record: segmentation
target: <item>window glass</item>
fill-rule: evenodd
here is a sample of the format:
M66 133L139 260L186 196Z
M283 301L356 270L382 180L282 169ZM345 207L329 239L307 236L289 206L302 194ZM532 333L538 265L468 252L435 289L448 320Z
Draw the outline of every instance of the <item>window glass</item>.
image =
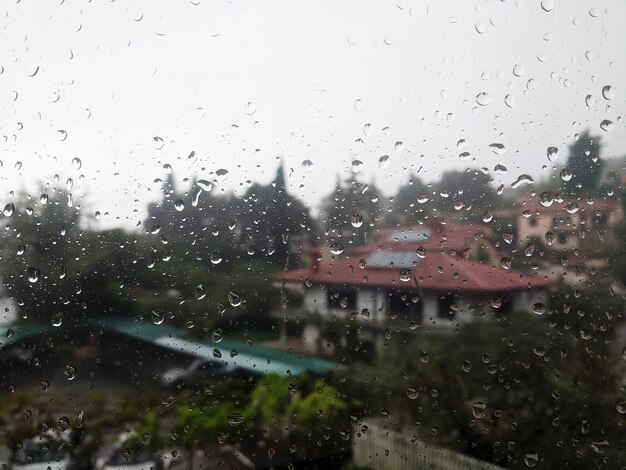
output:
M196 469L201 468L316 469L626 469L626 132L626 2L622 0L364 0L303 2L234 0L4 1L0 16L0 469Z

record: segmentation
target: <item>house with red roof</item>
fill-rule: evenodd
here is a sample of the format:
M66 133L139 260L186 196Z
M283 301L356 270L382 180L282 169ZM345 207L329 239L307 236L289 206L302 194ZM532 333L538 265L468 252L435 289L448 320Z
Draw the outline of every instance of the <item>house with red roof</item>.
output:
M372 243L347 250L340 242L329 245L331 257L327 262L323 261L318 249L309 249L310 262L308 266L272 276L274 284L289 291L300 292L303 298L301 307L293 308L281 313L300 321L302 338L309 348L319 344L324 327L342 320L358 325L359 337L380 344L392 331L450 331L462 323L478 321L492 314L505 314L513 310L543 311L547 302L547 290L552 282L543 278L503 268L500 262L481 262L473 260L481 250L488 251L490 230L481 224L446 224L438 222L431 224L381 230L374 234Z

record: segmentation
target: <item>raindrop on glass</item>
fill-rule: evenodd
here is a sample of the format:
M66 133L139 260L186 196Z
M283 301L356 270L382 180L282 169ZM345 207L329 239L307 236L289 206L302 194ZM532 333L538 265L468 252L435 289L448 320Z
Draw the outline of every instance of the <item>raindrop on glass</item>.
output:
M491 97L485 92L480 92L476 97L476 102L481 106L487 106L491 101Z

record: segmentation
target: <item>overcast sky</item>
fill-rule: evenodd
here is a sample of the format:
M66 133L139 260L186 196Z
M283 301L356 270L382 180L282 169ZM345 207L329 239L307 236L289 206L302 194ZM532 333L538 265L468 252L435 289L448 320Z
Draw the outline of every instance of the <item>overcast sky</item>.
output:
M290 189L314 209L334 185L336 174L351 177L353 159L364 162L358 178L374 182L389 196L415 172L428 182L437 179L444 170L469 166L492 168L500 162L509 172L493 177L509 186L522 172L544 179L554 174L553 164L563 163L574 135L588 128L605 141L605 156L626 155L626 136L623 117L626 106L626 1L543 0L539 0L473 1L232 1L40 1L3 2L0 23L0 109L2 205L12 199L9 192L59 173L62 182L72 176L76 193L89 193L90 210L110 213L99 221L100 226L134 226L143 216L146 202L159 198L160 185L153 180L166 176L162 165L170 163L178 180L197 176L212 180L211 172L224 168L230 172L220 189L242 191L247 180L270 181L281 157L292 170ZM552 164L545 155L547 146L559 147L560 158ZM488 145L502 143L507 153L497 156ZM614 87L611 101L601 95L605 85ZM599 128L603 119L614 122L610 133ZM380 169L380 156L390 155L388 167ZM75 156L83 162L79 171L70 164ZM307 173L301 164L305 159L314 163ZM585 103L588 94L595 103L590 107ZM155 146L154 136L164 140Z

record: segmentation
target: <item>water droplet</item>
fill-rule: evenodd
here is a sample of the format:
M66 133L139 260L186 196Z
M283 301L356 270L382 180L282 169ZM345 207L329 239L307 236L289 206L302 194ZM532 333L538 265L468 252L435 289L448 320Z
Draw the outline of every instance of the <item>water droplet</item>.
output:
M6 204L3 210L3 214L7 217L8 217L12 216L15 210L15 207L13 203L10 203Z
M388 34L384 36L384 43L387 45L392 45L394 41L394 37L392 35Z
M61 129L57 131L58 135L59 141L64 141L66 140L68 135L67 131Z
M501 143L493 143L489 144L489 146L494 153L499 156L503 156L506 154L506 150L505 146Z
M562 168L560 172L560 178L564 181L570 181L572 178L572 174L570 170L566 168Z
M342 254L344 250L344 246L342 244L338 243L334 243L329 246L329 251L334 255L338 255Z
M385 168L388 166L389 162L389 155L384 155L379 158L379 167L381 168Z
M211 191L212 188L213 190L213 185L206 180L199 180L195 183L202 188L202 190L207 192Z
M554 198L551 193L547 192L542 192L540 195L539 200L540 204L544 207L549 207L553 204L554 200Z
M502 268L507 270L511 269L512 262L510 258L508 257L502 257L500 261L500 262Z
M520 64L515 64L517 65L514 65L512 72L515 76L520 77L524 75L525 71L524 66Z
M602 88L602 93L603 97L607 100L612 100L615 96L615 88L609 85L607 85Z
M59 312L60 313L56 313L52 318L51 323L54 327L58 327L62 325L63 321L63 313Z
M514 108L516 103L514 95L510 94L507 94L504 98L505 105L510 108Z
M487 211L483 214L482 219L484 223L488 223L492 221L493 219L493 212L489 211Z
M534 182L533 178L529 175L527 174L521 174L510 186L514 189L521 186L522 185L526 185L533 184Z
M588 13L589 13L590 16L595 18L596 17L600 16L601 12L602 11L598 8L594 7L595 8L591 8Z
M31 283L35 283L39 280L40 274L40 273L39 269L33 267L29 267L27 270L27 274L28 280Z
M245 107L245 110L246 114L250 116L255 114L257 110L256 105L252 102L248 102Z
M242 302L242 301L241 297L237 294L229 290L228 295L228 301L231 306L236 307L240 306Z
M218 329L213 330L211 336L213 341L217 343L221 342L223 338L223 332L220 328L216 328Z
M363 109L364 105L363 101L361 99L357 99L354 103L354 109L357 111L359 111Z
M398 152L402 151L403 149L403 142L401 141L397 141L394 145L394 150Z
M303 161L302 161L301 165L305 172L307 172L307 173L311 171L313 167L313 163L311 160L307 159Z
M616 406L618 413L622 414L626 414L626 401L621 401L623 402L619 402Z
M504 165L498 164L496 164L494 168L494 172L498 173L498 174L502 175L506 174L508 170L507 169Z
M555 161L558 157L558 148L553 146L551 146L547 148L547 157L550 162L551 162Z
M131 455L131 453L129 449L127 448L122 448L120 452L123 459L127 461L130 459Z
M241 414L237 413L233 413L229 415L228 414L227 420L230 425L236 427L234 426L239 426L244 423L244 418Z
M587 95L585 98L585 102L586 106L590 108L594 106L595 102L595 100L592 95Z
M513 233L510 231L505 231L503 235L503 237L504 241L508 244L511 244L513 240Z
M475 25L475 29L479 34L483 34L486 30L486 26L484 22L480 21L478 21Z
M407 395L409 399L414 400L418 398L419 394L419 393L416 388L412 387L408 387L407 390Z
M399 277L402 282L407 282L411 280L412 278L412 274L411 270L407 268L402 268L404 269L400 270Z
M361 227L363 223L363 218L360 214L356 213L351 215L351 225L356 228Z
M576 201L573 201L565 206L566 211L571 214L578 212L579 208L579 207Z
M45 380L41 382L40 387L43 392L47 391L50 385L48 381Z
M554 242L555 238L555 234L549 231L548 230L545 234L545 239L548 245L552 245Z
M524 459L525 464L529 467L533 467L537 465L539 458L537 453L533 451L530 451L525 454ZM548 0L544 0L545 3ZM543 3L542 1L542 5L543 7ZM548 11L550 10L545 10Z
M359 160L353 160L351 166L352 164L352 170L355 174L356 173L360 172L363 168L363 162Z
M202 284L200 284L196 286L195 291L195 296L196 300L201 300L206 297L206 290Z
M185 204L184 201L180 200L176 200L174 205L176 210L180 212L181 211L185 208Z
M349 45L353 45L356 43L356 39L354 35L352 34L348 34L346 38L346 40Z
M163 148L164 144L164 142L162 138L158 136L154 136L152 140L153 140L153 146L155 150L160 150Z
M491 99L490 95L485 92L480 92L476 97L476 102L481 106L486 106L491 103Z
M219 251L215 251L210 254L210 260L213 265L217 265L218 264L222 261L222 257L220 252Z
M229 174L228 170L224 169L218 169L215 173L216 176L218 181L222 182L226 180L227 179Z
M533 313L537 314L538 315L543 315L546 311L546 306L542 303L538 302L533 304L532 309Z
M70 427L70 422L69 418L63 416L58 419L57 423L58 429L62 432L66 432Z
M163 313L152 310L151 313L151 320L155 325L159 325L163 323L165 318L165 316Z
M475 418L480 419L484 417L485 415L486 404L484 402L480 401L476 401L472 403L472 413Z
M421 246L416 249L416 253L419 258L425 258L426 254L426 249L423 247Z
M76 377L77 371L76 367L72 365L66 365L63 370L66 377L68 381L72 380Z
M605 119L600 124L600 128L606 132L610 132L614 127L614 125L612 121Z
M82 162L80 158L76 157L74 157L71 161L72 168L76 171L80 170L80 169L82 166Z

